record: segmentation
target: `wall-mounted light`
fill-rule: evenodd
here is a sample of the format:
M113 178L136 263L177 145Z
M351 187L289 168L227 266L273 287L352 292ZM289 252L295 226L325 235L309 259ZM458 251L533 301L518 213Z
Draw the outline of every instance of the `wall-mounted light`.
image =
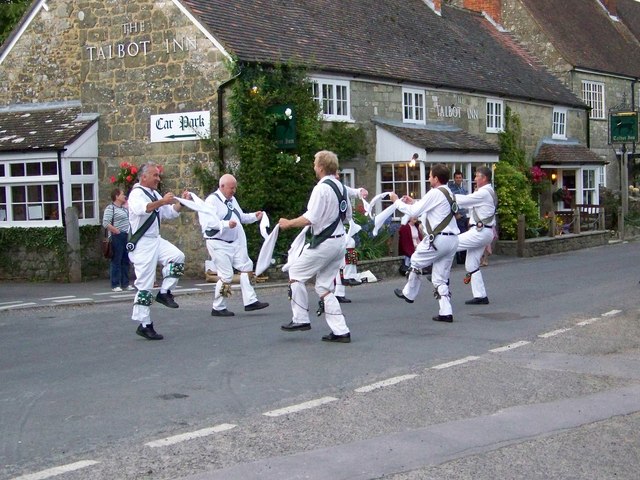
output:
M554 172L552 173L551 174L551 179L554 183L555 182L557 178L557 174Z
M411 160L409 162L409 166L412 168L416 166L416 161L417 161L419 157L418 153L414 153Z

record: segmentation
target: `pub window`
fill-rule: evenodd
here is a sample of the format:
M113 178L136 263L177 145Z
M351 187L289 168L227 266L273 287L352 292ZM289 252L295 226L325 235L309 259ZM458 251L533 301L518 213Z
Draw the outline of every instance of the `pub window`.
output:
M487 99L486 104L486 133L501 133L504 129L504 125L503 100Z
M582 100L591 108L590 113L590 119L605 119L605 107L604 88L604 84L599 82L582 81Z
M563 108L556 107L553 111L552 124L553 122L552 134L552 138L557 139L567 139L566 129L566 125L567 109Z
M420 199L422 195L421 185L425 180L422 179L421 168L420 164L414 166L410 166L409 162L404 163L379 163L380 179L380 191L385 192L393 191L400 197L408 195L415 199ZM382 208L388 207L391 203L389 199L385 198L382 202ZM402 216L397 211L396 216Z
M425 117L424 113L425 107L424 91L412 89L403 88L402 92L403 96L403 121L406 123L410 123L425 124Z
M322 115L325 120L350 120L350 101L349 82L345 81L313 78L312 81L312 89L313 97L320 106Z

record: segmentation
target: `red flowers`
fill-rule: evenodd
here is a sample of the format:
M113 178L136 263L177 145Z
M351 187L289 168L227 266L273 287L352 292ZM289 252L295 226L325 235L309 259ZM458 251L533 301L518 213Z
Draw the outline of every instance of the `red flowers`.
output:
M117 175L111 177L111 183L122 186L124 190L128 193L134 185L136 181L138 170L136 166L127 162L121 162L119 166L120 167Z

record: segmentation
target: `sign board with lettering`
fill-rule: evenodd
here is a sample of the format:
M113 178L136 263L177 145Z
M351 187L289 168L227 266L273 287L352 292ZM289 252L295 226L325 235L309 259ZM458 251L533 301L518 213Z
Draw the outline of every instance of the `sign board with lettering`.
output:
M277 148L285 150L297 149L296 128L296 123L295 110L293 105L275 105L267 109L267 113L275 116L274 134Z
M173 142L178 141L207 139L211 137L210 116L210 111L198 111L194 112L175 113L155 115L151 115L150 120L150 142L154 143L161 142Z
M638 111L628 111L626 112L618 112L610 114L609 132L610 134L610 143L627 143L638 142Z

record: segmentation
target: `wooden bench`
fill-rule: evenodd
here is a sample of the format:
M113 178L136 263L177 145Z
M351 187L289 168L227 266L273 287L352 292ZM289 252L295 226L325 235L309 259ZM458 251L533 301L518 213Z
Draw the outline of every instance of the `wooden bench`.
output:
M573 210L566 210L554 212L557 218L561 219L563 223L562 228L563 233L579 233L582 231L587 231L604 230L604 207L599 205L587 204L576 204Z

